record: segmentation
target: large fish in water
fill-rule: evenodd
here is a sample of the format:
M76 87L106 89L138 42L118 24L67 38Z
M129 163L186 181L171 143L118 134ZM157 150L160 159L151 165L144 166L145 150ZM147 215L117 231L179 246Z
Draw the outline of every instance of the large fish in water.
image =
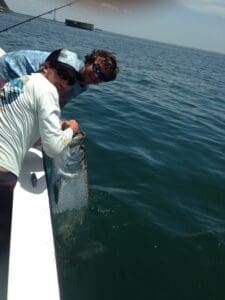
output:
M53 230L57 261L57 267L60 280L60 293L64 299L64 293L67 294L67 286L68 276L64 276L68 271L68 261L71 261L71 257L79 257L80 253L87 252L87 247L89 247L88 228L86 222L86 217L88 210L88 184L87 167L84 148L85 134L81 132L74 136L72 141L58 156L53 159L51 159L44 155L44 161L50 201ZM91 250L93 247L93 243L91 243Z
M79 210L83 208L87 207L88 201L88 193L87 170L87 166L85 156L84 148L84 144L85 134L81 132L75 136L70 144L56 157L52 161L52 169L50 178L51 179L47 181L50 183L49 189L49 193L51 201L52 210L53 214L71 210Z

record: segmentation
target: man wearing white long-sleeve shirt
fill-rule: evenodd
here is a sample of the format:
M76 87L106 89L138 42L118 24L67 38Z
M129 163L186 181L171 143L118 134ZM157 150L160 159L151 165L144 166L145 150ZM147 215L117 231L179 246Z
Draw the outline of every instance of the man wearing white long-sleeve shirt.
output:
M73 53L65 49L54 51L50 60L44 64L39 72L24 76L13 80L3 85L0 91L0 215L11 214L12 203L13 199L13 191L19 175L22 163L27 151L37 139L41 137L43 149L49 157L53 157L61 152L71 141L73 136L78 130L78 123L74 120L64 121L60 121L59 92L62 93L75 83L76 77L76 58ZM5 212L4 208L10 211ZM62 131L62 124L64 129Z

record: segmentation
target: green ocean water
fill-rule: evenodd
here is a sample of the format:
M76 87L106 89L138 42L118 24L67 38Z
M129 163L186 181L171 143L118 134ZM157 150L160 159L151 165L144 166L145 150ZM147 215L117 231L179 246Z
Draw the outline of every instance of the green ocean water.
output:
M50 50L65 47L75 51L82 57L94 48L103 48L113 51L119 59L120 73L116 82L92 87L64 109L63 116L77 119L81 128L87 135L85 146L88 168L89 205L81 219L79 211L67 212L53 217L61 284L64 300L125 300L147 299L172 300L225 300L224 278L225 274L225 172L225 99L225 55L175 46L124 36L102 31L91 32L65 26L61 23L48 21L40 19L0 34L0 46L7 51L19 49L37 49ZM23 20L26 16L11 14L0 14L0 29Z

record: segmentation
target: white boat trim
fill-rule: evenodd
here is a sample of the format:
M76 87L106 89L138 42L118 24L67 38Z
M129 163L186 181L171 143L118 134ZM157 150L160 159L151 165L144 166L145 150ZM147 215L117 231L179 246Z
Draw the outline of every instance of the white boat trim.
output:
M46 182L43 168L42 153L38 150L33 148L27 153L19 179L14 192L13 212L11 230L10 253L9 265L8 292L7 300L56 300L60 300L60 295L54 244L51 218L48 194L46 186ZM31 177L32 172L35 172L37 179L37 184L35 188L32 184Z

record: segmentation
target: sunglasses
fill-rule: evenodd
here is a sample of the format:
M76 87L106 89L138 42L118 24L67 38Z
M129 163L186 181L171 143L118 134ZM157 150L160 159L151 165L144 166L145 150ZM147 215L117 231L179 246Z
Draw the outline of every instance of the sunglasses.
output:
M64 68L66 67L62 67L58 65L55 65L54 68L56 70L57 74L58 75L60 79L65 80L67 81L70 86L75 84L76 80L75 75L74 76L69 72L70 71Z
M106 81L106 77L101 71L99 64L97 64L93 63L93 68L92 66L93 70L93 71L98 77L101 81Z

